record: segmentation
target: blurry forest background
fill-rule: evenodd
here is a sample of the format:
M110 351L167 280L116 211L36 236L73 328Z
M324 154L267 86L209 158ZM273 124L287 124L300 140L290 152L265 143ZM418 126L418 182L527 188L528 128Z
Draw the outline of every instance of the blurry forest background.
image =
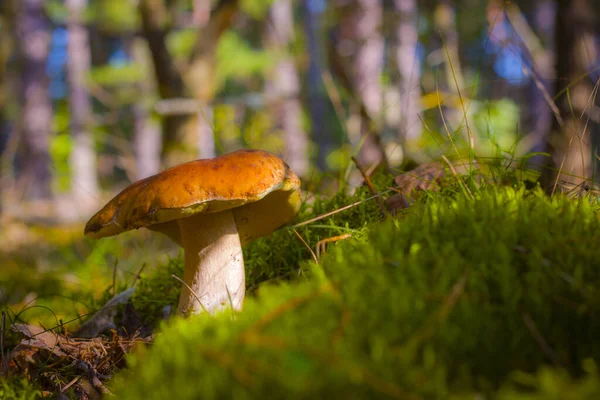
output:
M561 179L576 184L592 181L597 156L600 116L598 104L600 2L592 0L532 0L509 2L492 0L4 0L0 2L0 202L3 215L59 221L84 221L108 197L127 184L178 163L250 147L266 149L282 156L304 180L330 176L334 182L353 176L345 173L354 154L367 171L435 160L442 155L521 156L534 152L549 152L553 157L532 156L532 166L542 166L542 179L551 184L561 169Z
M272 290L284 303L250 301L240 325L225 324L204 337L216 356L192 357L153 380L171 393L202 388L204 396L223 382L228 394L269 387L280 375L285 398L338 390L355 397L374 389L400 388L399 393L448 393L445 375L462 396L471 385L491 391L509 370L532 370L544 364L575 369L584 355L598 361L598 270L590 260L597 260L597 203L552 203L515 191L471 202L473 196L442 201L395 224L384 222L369 240L370 224L381 222L384 195L394 193L392 176L442 158L484 162L502 159L498 169L525 165L536 170L547 191L598 188L600 129L600 0L0 0L0 359L17 345L7 326L18 321L66 333L100 310L118 310L108 299L137 290L124 316L163 318L178 295L183 253L165 236L141 229L98 241L83 236L83 224L117 192L133 182L180 163L248 148L266 149L282 157L301 178L304 202L295 231L285 230L245 248L248 298L264 286L289 280L300 284ZM104 371L79 367L69 354L64 366L42 355L37 369L21 367L17 375L67 395ZM190 324L191 330L167 336L151 359L190 353L171 344L188 342L203 325ZM322 264L323 278L303 267L310 259L318 263L327 246L352 237L353 243ZM287 352L274 345L256 358L259 343L239 341L241 329L269 343L291 343ZM191 378L200 385L167 385L163 377ZM575 383L560 395L583 393L589 385ZM390 174L373 175L371 188L361 187L364 175L379 170ZM122 368L123 341L110 334ZM562 387L542 373L540 380L552 390ZM325 295L323 281L336 282ZM325 219L313 219L334 211L344 211ZM4 389L0 362L0 398ZM310 326L299 336L297 326Z

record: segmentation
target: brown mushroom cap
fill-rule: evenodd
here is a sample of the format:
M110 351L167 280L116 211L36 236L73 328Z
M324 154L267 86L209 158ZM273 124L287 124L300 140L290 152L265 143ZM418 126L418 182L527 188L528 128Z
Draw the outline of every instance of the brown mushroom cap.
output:
M84 231L87 237L97 238L112 236L133 229L144 227L161 231L169 231L176 220L203 213L215 213L229 209L233 211L242 243L246 243L257 237L265 235L287 222L296 214L300 206L299 179L285 162L274 155L260 150L242 150L211 159L198 160L179 165L132 184L117 195L89 220Z

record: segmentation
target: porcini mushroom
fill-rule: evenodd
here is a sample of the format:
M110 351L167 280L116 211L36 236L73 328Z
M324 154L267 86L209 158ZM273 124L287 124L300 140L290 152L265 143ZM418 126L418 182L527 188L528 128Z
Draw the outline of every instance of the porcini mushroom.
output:
M119 193L87 222L84 233L87 237L98 238L116 235L122 232L143 227L165 234L184 249L184 281L193 293L184 285L179 299L178 314L185 315L196 314L205 310L211 313L228 306L238 310L242 307L245 291L245 277L242 246L259 237L267 235L287 222L298 212L300 205L299 179L286 163L274 155L261 150L242 150L212 159L201 159L176 166L134 183Z

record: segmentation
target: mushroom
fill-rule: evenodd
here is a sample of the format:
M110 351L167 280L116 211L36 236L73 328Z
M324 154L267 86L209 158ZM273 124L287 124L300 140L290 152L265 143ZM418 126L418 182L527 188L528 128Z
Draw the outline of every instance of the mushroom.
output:
M197 314L205 311L212 313L229 306L236 310L241 309L245 293L245 278L242 246L259 237L267 235L287 222L298 212L301 202L299 189L301 181L285 162L270 153L259 150L241 150L212 159L201 159L176 166L134 183L119 193L89 220L84 231L85 235L94 239L116 235L126 231L143 227L165 234L184 249L184 260L185 266L183 280L186 284L182 289L177 312L181 315Z

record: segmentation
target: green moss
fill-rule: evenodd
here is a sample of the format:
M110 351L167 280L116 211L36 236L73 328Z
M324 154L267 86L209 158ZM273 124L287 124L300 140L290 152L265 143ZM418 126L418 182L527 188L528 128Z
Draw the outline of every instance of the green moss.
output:
M132 297L132 302L138 315L143 319L142 323L154 326L160 321L165 307L170 306L173 310L176 306L179 298L180 288L179 284L171 275L182 277L184 267L182 258L179 257L174 259L170 259L167 265L154 271L148 275L143 275Z
M544 367L536 375L530 374L516 373L510 383L502 390L498 396L499 400L594 400L600 398L600 375L596 363L591 360L586 360L583 366L585 370L585 376L580 379L574 379L570 377L567 371L557 368Z
M243 312L232 318L230 314L173 321L157 338L152 348L130 359L132 368L116 380L116 397L132 399L251 398L472 398L476 393L520 399L557 398L559 391L571 384L569 378L582 376L586 360L600 361L600 262L596 245L600 240L596 202L585 199L575 200L559 197L549 200L539 190L504 188L483 189L472 196L432 196L400 217L371 228L368 236L339 243L316 265L311 266L308 280L261 286L256 297L248 299ZM508 386L516 371L532 374L550 363L563 366L566 372L554 371L566 386L546 387L542 376L533 386ZM597 394L597 372L589 377L592 392Z
M40 390L34 386L32 382L20 376L18 377L10 375L8 377L0 376L0 399L7 400L29 400L40 399L42 398L42 394Z

